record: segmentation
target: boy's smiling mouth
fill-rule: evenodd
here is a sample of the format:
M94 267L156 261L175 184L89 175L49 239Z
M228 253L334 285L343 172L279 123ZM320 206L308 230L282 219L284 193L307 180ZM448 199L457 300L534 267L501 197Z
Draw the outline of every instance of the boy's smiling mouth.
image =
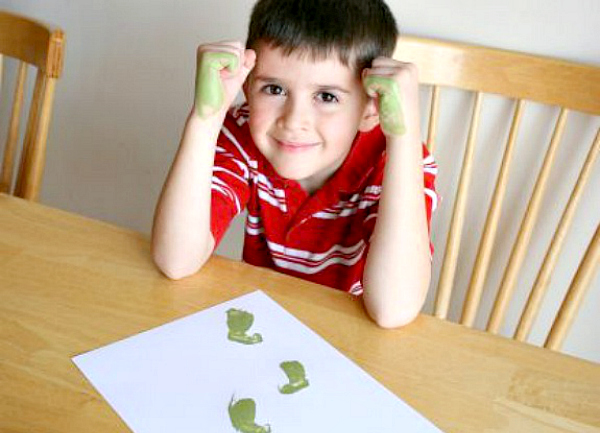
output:
M319 145L319 142L312 142L292 141L275 139L275 141L280 148L286 151L301 151L310 149L315 147Z

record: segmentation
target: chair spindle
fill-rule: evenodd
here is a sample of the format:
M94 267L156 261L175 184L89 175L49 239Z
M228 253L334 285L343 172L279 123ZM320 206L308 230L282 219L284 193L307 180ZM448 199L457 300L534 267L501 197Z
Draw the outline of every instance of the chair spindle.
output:
M541 268L537 276L522 314L514 336L519 341L525 341L528 337L548 287L561 250L572 222L577 207L582 196L582 192L591 174L592 168L600 152L600 129L599 129L593 142L579 175L578 179L553 236L550 246L547 251Z
M40 193L46 157L47 141L52 112L55 87L57 79L46 77L44 79L44 89L41 104L41 113L38 133L35 137L36 144L32 147L29 170L25 175L26 182L22 197L29 200L37 201Z
M20 129L20 125L25 89L25 85L27 77L27 63L20 61L18 68L17 78L12 106L11 115L8 127L8 132L4 152L2 171L0 178L0 192L5 193L10 193L12 186L15 160L16 152Z
M29 168L31 164L33 153L32 149L35 143L39 133L39 124L38 120L41 112L42 97L45 81L45 77L41 70L38 70L34 88L34 96L32 99L28 117L27 131L23 143L20 166L20 174L15 189L15 196L24 197L24 193L27 189L28 177Z
M476 92L470 127L465 151L463 159L462 168L452 216L446 248L445 255L442 266L435 305L434 316L441 318L446 318L449 307L451 294L458 258L462 233L467 206L467 201L469 186L471 181L474 158L474 152L476 139L479 123L482 100L482 92Z
M432 88L431 102L430 115L428 129L427 147L429 152L432 154L434 154L436 147L436 137L439 113L439 98L440 90L439 86L435 85Z
M560 350L563 342L569 330L577 312L599 267L600 261L600 226L599 224L591 241L560 308L544 346L545 347L556 351Z
M467 294L465 301L460 323L470 327L473 326L480 301L483 288L489 267L493 247L495 239L503 201L505 194L512 157L525 102L520 98L517 102L510 130L508 141L505 149L490 208L486 220Z
M518 275L525 258L535 224L538 218L550 173L552 168L559 144L562 138L568 113L568 109L562 108L554 130L552 138L546 154L524 217L521 224L517 238L512 250L493 308L488 321L487 330L494 333L498 333L503 321L509 303L512 298L516 284Z

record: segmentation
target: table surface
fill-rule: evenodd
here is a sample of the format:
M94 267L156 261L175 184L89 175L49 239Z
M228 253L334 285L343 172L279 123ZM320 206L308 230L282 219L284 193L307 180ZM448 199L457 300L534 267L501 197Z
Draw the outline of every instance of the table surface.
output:
M173 282L162 276L152 264L148 237L125 229L1 194L0 198L0 432L128 432L128 428L73 364L72 357L258 289L263 291L387 387L446 432L600 432L600 365L423 315L410 325L398 330L381 330L366 317L360 299L311 283L215 256L196 276Z

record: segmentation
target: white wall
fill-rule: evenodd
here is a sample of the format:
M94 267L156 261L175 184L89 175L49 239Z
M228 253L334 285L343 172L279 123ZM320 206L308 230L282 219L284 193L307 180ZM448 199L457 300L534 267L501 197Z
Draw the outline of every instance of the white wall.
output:
M177 145L192 96L196 46L203 41L244 38L252 0L124 0L0 0L1 7L60 25L66 31L67 47L64 75L57 88L42 201L47 204L149 233L154 205ZM535 53L589 63L600 64L600 3L594 0L509 0L502 2L474 0L389 0L402 32ZM515 178L508 190L509 205L504 212L488 289L495 290L533 183L523 176L532 170L537 171L551 132L543 123L555 119L556 110L532 105L526 113L515 159ZM587 151L600 120L577 114L571 118L551 181L552 192L543 204L546 217L540 221L520 286L531 284L548 243L550 223L555 224ZM456 113L469 110L472 100L470 96L451 91L444 93L437 156L440 167L438 190L445 199L433 222L436 283L457 179L456 162L461 159L466 133L465 123L458 122ZM556 308L574 272L574 268L600 219L599 201L600 169L597 165L572 229L573 240L567 243L552 284L553 290L531 340L538 342L549 323L549 314ZM483 126L480 130L477 155L480 161L474 187L482 202L487 203L499 165L501 153L484 149L497 149L505 140L509 124L497 121L496 115L511 113L513 103L490 96L484 102ZM597 276L564 348L566 352L600 362L600 341L595 320L600 308L600 280ZM455 318L464 291L485 215L474 211L470 214L456 284L458 297L452 306ZM233 257L239 257L242 221L237 219L219 251ZM488 309L492 296L484 297L484 307ZM427 108L427 93L423 93L423 111ZM514 322L516 311L512 311L508 323ZM517 293L517 301L522 303L524 294Z

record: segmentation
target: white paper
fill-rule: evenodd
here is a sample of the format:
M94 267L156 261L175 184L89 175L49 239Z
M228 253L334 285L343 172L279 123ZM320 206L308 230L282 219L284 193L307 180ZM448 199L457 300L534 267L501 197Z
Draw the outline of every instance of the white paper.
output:
M235 432L228 410L231 401L250 398L256 403L255 423L260 426L268 425L272 433L342 432L346 433L437 432L441 431L285 310L261 291L257 291L73 358L76 365L135 433L172 433ZM254 345L239 344L228 339L227 311L232 307L254 314L254 321L247 334L260 333L264 341ZM289 382L280 365L281 361L300 361L305 369L309 386L293 394L280 394L279 387Z

